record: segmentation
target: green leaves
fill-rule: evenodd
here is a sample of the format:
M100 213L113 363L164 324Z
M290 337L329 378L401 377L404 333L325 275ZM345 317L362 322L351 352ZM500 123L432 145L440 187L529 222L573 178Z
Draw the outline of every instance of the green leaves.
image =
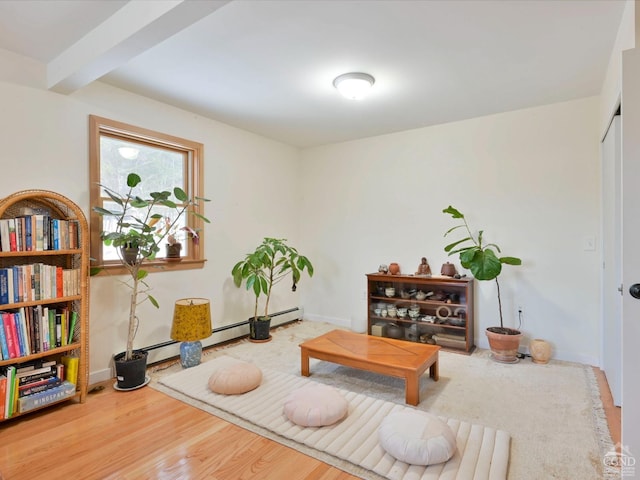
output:
M127 186L131 189L132 189L138 185L142 181L140 176L138 174L134 173L129 173L127 177Z
M455 219L461 219L462 223L448 230L444 235L445 237L454 231L460 228L464 228L467 232L467 236L450 244L445 247L445 251L450 255L459 254L460 261L463 268L469 269L475 278L479 280L495 280L497 288L498 302L500 321L500 326L503 327L503 319L498 278L501 272L503 264L514 265L521 265L521 259L514 257L497 257L496 252L500 253L500 248L494 243L483 245L483 230L480 230L476 237L472 234L465 217L461 212L451 206L443 209L443 213L451 215ZM459 245L461 248L456 249Z
M268 307L273 286L289 276L293 282L293 290L301 278L302 272L306 270L311 278L314 272L313 265L307 257L299 254L297 249L286 244L286 239L280 239L265 237L252 253L246 254L245 258L234 265L231 272L235 286L240 287L244 281L246 289L253 291L256 298L254 317L257 317L257 311L258 299L263 293L266 297L264 316L268 317Z
M447 208L443 209L443 213L449 214L455 219L463 219L464 215L456 209L450 205ZM459 227L454 227L457 228Z
M483 245L483 239L484 231L480 230L476 236L472 234L465 217L460 211L450 205L449 207L443 209L443 213L450 215L455 219L461 219L462 223L453 227L445 232L444 237L461 228L466 230L466 235L462 238L445 246L444 249L449 255L459 254L459 256L462 267L469 269L475 278L479 280L492 280L496 278L500 275L503 264L514 265L521 265L521 259L514 257L497 257L496 252L500 253L500 248L494 243Z

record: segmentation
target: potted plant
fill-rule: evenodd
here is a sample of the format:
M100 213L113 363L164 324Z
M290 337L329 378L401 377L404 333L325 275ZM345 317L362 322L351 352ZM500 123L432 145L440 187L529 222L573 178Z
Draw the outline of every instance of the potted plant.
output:
M516 362L519 343L522 336L521 332L515 329L504 327L500 290L498 278L502 270L502 265L521 265L521 259L514 257L498 256L501 252L500 248L494 243L483 244L483 233L481 229L475 237L469 227L465 217L462 213L450 205L442 212L451 215L453 219L458 219L463 222L450 229L445 233L445 237L454 231L461 228L466 231L464 237L446 246L444 250L450 255L458 254L462 267L469 269L475 278L482 281L495 280L497 291L498 307L500 322L500 326L487 327L486 332L494 359L501 362L510 363Z
M306 269L309 276L313 276L313 266L307 257L299 254L295 248L286 244L287 240L265 237L262 242L253 252L246 255L244 259L235 264L231 271L235 286L240 287L244 280L247 290L252 290L255 296L254 315L249 319L250 327L250 339L257 341L266 341L270 339L269 331L270 327L269 304L273 286L290 276L292 280L292 291L296 291L297 285L301 278L302 272ZM262 294L266 295L263 314L258 316L259 299Z
M146 362L147 352L133 349L133 344L138 325L137 306L147 300L155 307L159 307L157 300L149 293L150 288L146 280L149 272L145 267L145 261L155 259L162 242L185 212L195 215L209 224L209 219L189 208L198 205L196 201L209 201L201 198L189 198L181 188L175 187L173 191L151 192L148 198L141 198L134 193L134 189L142 182L141 177L134 172L127 175L128 190L123 194L103 185L99 185L117 206L111 210L101 207L93 207L93 211L102 216L109 216L115 218L115 230L101 232L101 237L105 245L116 247L120 261L127 271L129 279L125 284L131 289L130 300L127 342L125 351L114 356L119 389L132 389L144 384L146 373ZM168 210L172 211L172 220L164 231L158 232L156 226L157 222L166 217L158 212Z
M168 261L181 261L181 256L182 244L180 241L180 234L182 231L187 233L193 241L194 245L198 244L199 237L197 232L188 226L180 226L175 223L177 219L172 221L171 217L165 216L160 226L156 232L160 239L166 238L165 249L166 247L165 258Z

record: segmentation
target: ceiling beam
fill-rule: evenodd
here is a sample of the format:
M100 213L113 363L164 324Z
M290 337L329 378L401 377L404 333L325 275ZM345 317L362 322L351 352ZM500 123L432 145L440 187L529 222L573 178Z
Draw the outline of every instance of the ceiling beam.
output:
M200 1L196 0L174 0L161 2L131 1L97 27L58 56L47 65L47 88L60 94L70 94L96 80L147 50L193 24L229 2L231 0Z

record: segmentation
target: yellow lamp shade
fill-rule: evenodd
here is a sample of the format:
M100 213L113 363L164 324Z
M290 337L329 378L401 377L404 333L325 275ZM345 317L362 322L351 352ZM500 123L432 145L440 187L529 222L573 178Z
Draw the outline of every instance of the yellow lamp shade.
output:
M210 336L212 332L210 308L210 304L209 300L202 298L186 298L177 300L175 304L174 311L173 322L171 332L171 338L176 341L191 342L204 339Z

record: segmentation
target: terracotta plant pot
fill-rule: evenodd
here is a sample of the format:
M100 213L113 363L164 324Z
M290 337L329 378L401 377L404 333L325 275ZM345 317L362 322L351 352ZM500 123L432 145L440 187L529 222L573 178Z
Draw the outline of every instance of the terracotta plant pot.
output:
M491 330L496 329L501 330L500 327L490 327L486 329L486 334L488 338L491 351L494 360L503 363L516 363L518 360L518 348L523 334L517 330L511 329L501 329L508 331L510 334L497 333Z
M400 273L400 268L398 264L399 263L390 263L388 267L388 272L393 275L396 275Z

